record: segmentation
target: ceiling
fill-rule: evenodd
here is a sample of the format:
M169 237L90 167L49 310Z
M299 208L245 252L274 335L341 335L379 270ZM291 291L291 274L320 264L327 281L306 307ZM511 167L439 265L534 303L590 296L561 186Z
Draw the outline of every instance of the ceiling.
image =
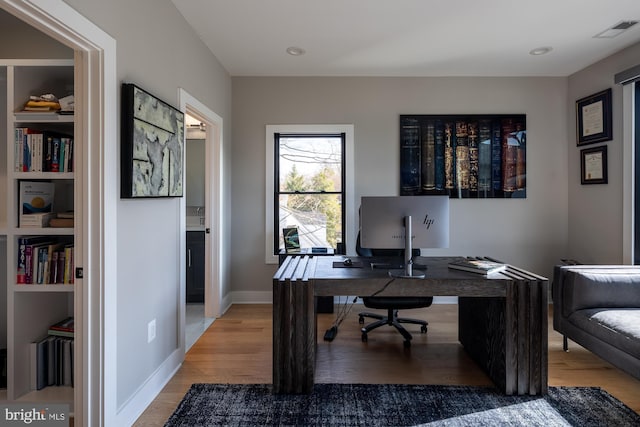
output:
M171 0L208 47L232 76L567 76L624 48L640 41L640 22L615 38L593 38L599 33L623 21L640 20L640 0L634 0L283 0ZM293 56L285 53L291 45L306 50L305 55ZM537 56L529 55L530 50L541 47L553 47L549 53Z

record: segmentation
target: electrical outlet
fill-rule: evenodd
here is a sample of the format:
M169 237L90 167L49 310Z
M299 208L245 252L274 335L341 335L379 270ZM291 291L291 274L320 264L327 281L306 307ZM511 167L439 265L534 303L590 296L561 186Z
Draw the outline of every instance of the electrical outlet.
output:
M148 343L150 343L155 339L156 335L156 319L154 319L148 323Z

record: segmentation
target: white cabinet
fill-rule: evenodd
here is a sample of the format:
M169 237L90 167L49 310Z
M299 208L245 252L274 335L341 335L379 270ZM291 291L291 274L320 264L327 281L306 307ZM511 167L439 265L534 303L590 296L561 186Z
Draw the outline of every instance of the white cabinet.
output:
M4 100L0 117L7 117L0 127L4 136L0 138L0 197L2 208L0 212L0 237L0 262L5 263L0 269L4 273L0 280L0 289L6 293L6 301L0 308L6 315L6 343L0 342L0 348L7 348L7 370L8 378L6 396L8 400L56 403L69 403L73 413L74 390L71 386L53 385L34 391L32 382L33 368L30 350L31 344L45 337L49 326L69 316L74 316L74 284L62 283L53 272L52 252L67 253L78 238L77 227L55 228L51 227L31 228L20 227L19 214L19 200L20 182L51 182L55 188L54 211L59 212L75 211L75 185L74 178L78 173L79 162L72 162L67 171L49 172L50 167L32 167L31 172L19 167L20 157L24 158L24 149L16 143L16 129L28 129L31 133L44 135L43 154L35 158L40 165L48 165L47 152L52 156L55 152L47 148L46 136L71 138L68 146L82 144L74 136L74 116L42 113L18 114L30 96L51 93L59 97L73 94L74 69L72 60L13 60L0 62L0 96ZM48 251L43 251L43 257L31 264L32 268L50 272L41 276L42 280L32 279L32 284L20 283L18 270L21 239L46 235ZM73 265L69 264L67 278L73 278L74 272ZM77 371L78 362L77 355L74 359L73 371ZM81 349L76 337L75 348ZM38 270L31 273L38 275Z

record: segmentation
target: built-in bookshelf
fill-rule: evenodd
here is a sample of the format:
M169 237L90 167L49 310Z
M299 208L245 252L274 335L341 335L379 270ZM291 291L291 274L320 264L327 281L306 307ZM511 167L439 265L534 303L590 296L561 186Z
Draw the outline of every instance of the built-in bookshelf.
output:
M7 117L1 125L0 152L0 199L7 208L0 211L0 287L6 298L0 307L6 322L0 335L0 348L7 348L7 378L6 399L10 401L22 401L56 403L68 403L73 413L74 390L70 385L60 385L60 381L34 388L36 362L33 343L41 342L47 335L50 326L74 315L73 263L68 261L77 237L73 221L49 222L56 215L44 215L45 202L32 198L30 217L21 219L24 208L21 199L26 183L46 184L51 193L53 213L64 212L67 219L75 212L75 178L76 170L70 148L79 143L74 137L74 115L50 111L23 112L23 107L30 97L51 94L59 98L74 94L74 60L13 60L0 62L0 93L1 103L0 117ZM30 252L29 264L25 261L24 254ZM30 279L24 279L27 268L31 275ZM28 242L33 244L27 252ZM67 264L59 262L61 256Z

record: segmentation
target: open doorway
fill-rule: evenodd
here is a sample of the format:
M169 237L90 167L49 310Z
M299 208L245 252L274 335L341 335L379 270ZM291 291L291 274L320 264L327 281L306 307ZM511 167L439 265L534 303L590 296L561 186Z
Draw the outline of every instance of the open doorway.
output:
M186 352L213 321L222 314L222 264L221 260L222 218L222 152L222 118L209 109L183 89L179 89L180 109L185 112L187 129L194 129L187 132L187 151L185 156L186 196L182 198L181 206L184 228L183 238L181 240L182 252L185 256L181 265L181 276L184 284L181 288L180 296L182 303L180 338ZM196 281L195 287L192 282L187 286L187 279Z
M185 352L189 349L212 323L214 319L205 315L205 238L206 208L205 204L206 162L206 137L207 127L205 123L187 113L185 117L186 133L186 142L185 146L186 158L185 176L186 180L186 275L185 298L186 307L185 316Z

